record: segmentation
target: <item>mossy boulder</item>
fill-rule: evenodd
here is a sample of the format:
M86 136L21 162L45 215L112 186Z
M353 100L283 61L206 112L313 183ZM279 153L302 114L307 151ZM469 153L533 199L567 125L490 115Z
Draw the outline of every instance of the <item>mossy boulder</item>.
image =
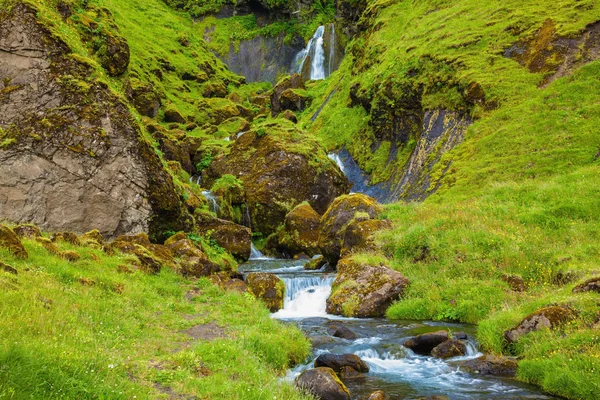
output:
M522 337L530 332L537 331L544 329L553 329L575 319L577 314L573 309L567 306L550 306L539 310L526 317L516 326L504 332L504 337L508 343L512 343L516 342Z
M82 246L84 246L96 249L103 249L105 245L103 237L101 233L97 229L87 232L79 237L79 240Z
M58 255L60 254L60 250L49 238L41 237L37 237L35 240L47 250L50 254L54 255Z
M132 77L127 83L125 90L126 95L131 103L132 103L138 112L143 116L153 118L157 116L162 102L160 97L153 88L152 84L143 82Z
M327 262L323 256L319 256L310 260L307 264L304 265L304 269L310 271L320 270L321 268L327 264Z
M271 312L275 312L283 308L284 304L285 290L285 283L275 275L271 273L261 273L251 273L246 278L246 284L255 296L264 303Z
M299 254L304 254L311 257L319 253L318 235L320 223L320 215L307 203L302 203L296 207L286 215L284 223L277 233L276 249L274 249L277 253L286 255L291 258Z
M593 292L600 293L600 277L596 277L588 280L578 285L573 288L573 293Z
M168 105L164 112L164 121L174 123L183 124L187 123L187 120L182 114L175 106L171 105Z
M163 266L166 267L175 268L175 264L173 258L174 256L171 250L164 246L151 243L147 234L142 233L135 235L123 235L116 238L109 246L111 250L118 250L126 254L135 255L138 259L142 270L149 273L158 273Z
M223 98L227 96L228 92L227 88L222 82L218 81L210 81L205 83L203 87L202 92L203 97L210 98L214 97Z
M459 365L467 371L476 374L497 376L514 377L518 368L518 364L515 359L502 356L490 355L485 355L475 359L462 362Z
M376 392L371 393L367 399L368 400L388 400L389 398L385 393L385 392L381 390L374 391Z
M336 265L341 256L341 252L343 247L347 228L354 223L376 218L383 209L376 200L363 194L351 194L336 198L321 218L319 236L319 246L322 254L332 266Z
M369 372L369 366L359 357L354 354L340 354L325 353L318 356L314 363L314 368L323 367L329 367L339 374L344 367L349 367L358 372L365 373Z
M60 257L70 262L74 262L78 261L81 257L77 252L73 251L63 251L60 253Z
M206 254L191 240L184 234L180 234L179 236L176 235L165 242L165 247L172 251L174 256L179 259L179 264L180 272L185 276L201 277L208 276L221 270L220 266L212 262Z
M223 176L214 183L211 189L213 195L217 200L218 204L217 217L224 219L240 224L244 223L249 224L246 212L247 208L245 196L245 190L242 181L232 175L227 175Z
M430 355L433 349L450 339L448 332L449 331L441 330L440 331L432 332L418 335L406 341L404 344L405 347L410 349L418 354L425 355Z
M0 261L0 271L1 271L15 275L18 275L18 270L11 266Z
M350 400L350 394L346 386L341 381L335 372L331 368L325 367L320 367L318 368L310 369L303 372L295 379L294 383L297 388L311 395L320 400Z
M303 77L299 74L294 74L283 79L277 83L272 92L270 98L272 116L276 116L284 110L289 109L293 111L297 111L301 108L285 108L288 107L296 107L295 103L297 95L293 90L296 89L305 89ZM286 95L284 98L284 92Z
M64 241L73 245L78 246L81 244L79 239L75 233L66 231L64 232L56 232L51 235L50 239L54 242Z
M332 314L358 318L382 317L389 306L401 297L409 283L408 279L398 272L393 270L382 264L372 265L349 258L344 258L338 264L338 275L332 286L332 293L327 300L327 312Z
M22 259L28 259L28 253L17 235L8 227L4 225L0 225L0 247L6 249L10 252L15 256Z
M282 111L291 111L293 112L302 111L310 105L312 99L307 95L303 92L292 89L286 89L281 95L279 99L280 106Z
M434 357L444 359L466 355L467 349L466 344L459 340L453 339L449 339L440 344L431 350L431 355Z
M372 219L368 220L356 220L347 227L345 231L342 248L340 254L342 258L356 252L367 252L377 250L377 246L374 242L374 234L379 231L391 229L392 225L390 220L375 220Z
M507 283L511 289L512 290L516 292L525 292L527 287L525 282L522 277L516 275L506 274L501 275L501 279Z
M251 250L252 231L248 228L244 226L236 224L230 221L219 219L205 213L196 213L196 232L214 241L222 248L230 253L239 260L246 261L249 259Z
M229 153L214 158L209 167L203 173L203 182L210 184L226 174L232 175L242 181L246 194L246 200L253 230L260 232L267 236L274 233L287 214L296 206L306 200L317 213L323 213L335 198L349 190L348 180L336 166L328 158L323 148L313 139L307 137L290 123L274 122L244 133L234 143Z
M12 229L14 230L13 231L18 237L23 238L33 238L40 237L41 235L41 229L38 227L34 225L30 224L21 224Z

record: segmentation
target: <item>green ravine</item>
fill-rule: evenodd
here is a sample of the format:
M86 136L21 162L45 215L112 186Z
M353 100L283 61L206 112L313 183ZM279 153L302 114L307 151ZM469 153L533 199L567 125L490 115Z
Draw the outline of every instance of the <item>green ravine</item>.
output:
M213 216L201 190L224 193L220 206L237 223L246 218L243 177L225 174L205 188L189 183L210 171L212 161L233 152L237 133L249 131L282 147L320 174L331 165L326 153L346 149L375 184L401 179L413 150L419 145L423 116L430 111L447 110L473 119L461 143L441 156L426 173L430 184L422 203L399 201L385 205L382 217L390 220L393 228L376 234L376 249L353 255L367 265L386 264L411 280L402 298L387 309L388 319L445 321L475 324L482 351L518 357L517 379L539 386L545 392L571 399L597 399L600 392L600 294L572 292L574 287L600 273L600 55L587 60L574 45L572 63L559 70L564 54L555 52L557 40L577 40L599 30L600 4L597 0L359 0L321 1L261 0L253 3L223 0L0 0L0 20L19 2L35 8L39 22L69 47L72 59L89 66L90 76L76 82L82 91L97 83L126 104L144 141L148 142L173 180L187 217ZM270 318L268 310L250 294L223 291L206 278L191 278L165 266L154 276L135 270L136 256L58 242L59 250L77 252L82 258L73 262L48 251L38 240L22 239L30 258L21 260L0 245L0 262L16 268L18 275L0 268L0 399L166 399L183 394L203 399L310 399L280 377L310 354L310 344L299 329ZM339 69L325 80L305 82L305 89L293 89L309 101L304 109L273 117L271 110L272 83L248 83L218 59L247 39L284 35L286 44L295 38L309 39L318 25L335 21L347 51ZM569 324L528 334L515 344L508 344L503 333L537 310L550 305L569 305L578 315ZM185 234L218 266L235 270L236 260L211 237L214 232L195 227ZM131 56L127 71L113 77L104 66L107 40L114 37L126 39ZM130 93L138 91L158 102L156 116L144 116ZM23 137L0 125L0 152L20 144ZM218 11L231 7L255 6L255 14L222 17ZM166 154L165 140L176 150L195 146L185 162ZM249 234L261 249L269 244L269 236L255 230ZM212 333L193 338L184 331L208 325ZM525 291L512 290L506 277L522 278ZM66 19L57 10L65 3L73 13ZM356 20L347 21L348 7L358 13ZM0 99L13 90L5 82ZM296 205L276 198L290 210ZM329 97L316 120L310 120ZM160 235L168 238L178 232L165 231ZM273 223L282 232L284 220Z

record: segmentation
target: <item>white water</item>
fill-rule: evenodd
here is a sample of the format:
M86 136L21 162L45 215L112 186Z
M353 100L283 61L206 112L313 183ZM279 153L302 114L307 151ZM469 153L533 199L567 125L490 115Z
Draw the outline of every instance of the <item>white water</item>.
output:
M208 201L210 206L210 210L217 215L220 210L217 200L214 196L211 191L203 191L202 193L206 198Z
M332 65L333 53L330 54L330 61L328 70L326 72L325 61L324 36L325 30L325 26L319 26L313 36L309 41L305 49L304 49L297 54L295 58L295 64L297 65L296 72L301 74L306 60L310 57L311 66L310 71L310 80L321 80L326 78L331 73ZM334 43L330 48L334 49ZM332 36L332 44L333 42L334 36Z
M328 157L335 162L342 172L342 173L346 174L345 168L343 163L341 159L338 154L334 153L330 153L329 155L328 153Z
M254 244L251 244L251 249L250 260L272 260L272 258L267 257L254 246Z
M332 75L333 71L335 56L335 27L333 23L329 26L331 26L331 36L329 52L329 64L328 75Z
M331 286L335 278L321 274L314 274L314 276L306 276L286 278L282 278L286 288L286 297L284 301L284 308L273 315L274 318L292 319L299 318L322 317L327 316L326 307L326 301L331 293Z

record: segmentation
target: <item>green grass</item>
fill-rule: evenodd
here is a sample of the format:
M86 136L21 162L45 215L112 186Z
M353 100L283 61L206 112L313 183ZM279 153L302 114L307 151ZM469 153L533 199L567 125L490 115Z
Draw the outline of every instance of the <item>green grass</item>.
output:
M19 275L0 273L0 398L143 399L170 397L157 389L156 383L180 393L206 398L257 399L298 399L302 398L292 387L276 378L293 362L303 361L309 350L309 345L299 330L271 319L265 307L249 296L222 292L205 279L195 282L184 279L167 269L154 277L140 273L125 274L117 272L118 266L131 264L128 256L107 256L100 251L61 243L60 248L76 251L83 257L74 264L51 255L37 242L24 240L30 256L26 261L16 260L6 251L0 249L0 260L17 268ZM193 340L182 331L194 326L209 323L222 327L223 337L213 341ZM184 294L194 287L198 288L198 296L189 301Z

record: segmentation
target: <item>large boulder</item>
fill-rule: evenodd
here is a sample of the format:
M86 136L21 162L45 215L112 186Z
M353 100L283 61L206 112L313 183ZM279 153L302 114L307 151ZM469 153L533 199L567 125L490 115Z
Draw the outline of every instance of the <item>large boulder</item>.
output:
M426 355L430 355L433 349L445 342L449 340L449 336L448 331L443 330L434 332L418 335L408 340L403 345L418 354Z
M450 339L445 341L432 349L431 354L434 357L443 359L455 357L462 356L466 355L467 349L466 344L459 340L454 339Z
M319 237L319 244L322 254L332 266L335 266L340 258L347 229L351 224L376 218L382 210L382 207L372 198L363 194L351 194L336 198L322 217L321 219Z
M340 380L336 374L331 368L323 367L311 369L302 372L295 380L295 386L313 396L319 400L350 400L350 394L347 388Z
M526 317L516 326L504 332L504 337L508 343L512 343L516 342L522 337L530 332L545 329L553 329L574 319L577 315L573 309L567 306L551 306L539 310Z
M335 198L349 190L348 180L334 163L328 159L324 150L316 141L294 127L274 122L244 133L234 143L229 153L216 157L207 169L203 171L203 182L209 185L226 174L232 175L242 181L246 194L246 198L253 231L258 231L267 236L275 232L278 226L295 206L305 201L318 213L324 213Z
M329 367L339 374L344 367L349 367L358 372L365 373L369 372L369 366L357 356L353 354L344 354L340 355L336 354L326 353L318 356L314 363L314 367Z
M151 243L147 234L141 233L136 235L123 235L116 238L109 246L110 251L117 250L123 253L128 254L135 255L140 262L140 266L143 271L151 273L157 273L164 267L175 268L175 264L173 259L174 255L172 251L167 247Z
M8 145L0 148L0 220L34 223L47 231L70 231L81 233L96 228L108 238L130 233L149 232L155 241L162 240L164 232L188 229L190 221L172 180L153 148L142 137L139 126L126 104L103 83L96 80L97 70L79 57L72 57L72 50L39 19L40 11L31 3L18 2L14 5L0 9L0 47L3 51L0 61L0 114L0 132ZM113 54L110 42L107 54Z
M196 213L196 231L214 241L221 247L231 254L237 259L243 261L247 261L250 257L252 241L252 233L250 229L244 226L236 224L232 222L212 217L208 214L204 213Z
M275 312L283 308L285 293L285 283L275 275L270 273L261 273L251 273L246 278L246 284L253 294L264 303L271 312Z
M359 317L363 318L374 317L381 317L392 303L400 298L409 283L408 279L398 272L391 269L382 264L378 265L369 265L347 257L338 263L338 275L332 286L332 293L327 300L327 312L333 314L349 317Z
M345 231L342 248L340 253L341 257L346 257L352 253L359 252L375 251L377 247L373 240L374 238L374 233L391 228L391 221L387 220L361 220L352 222L346 229Z
M302 203L296 207L286 215L284 223L276 235L276 248L274 249L277 253L286 255L292 257L302 253L311 257L319 253L318 242L318 235L320 223L320 215L307 203Z
M487 375L513 377L516 375L518 364L515 359L502 356L489 355L485 355L478 358L461 362L459 365L469 372L478 374Z
M303 77L299 74L294 74L283 79L277 83L272 92L270 99L272 116L276 116L282 111L286 109L290 109L288 103L294 103L294 101L289 99L291 93L295 89L305 89ZM289 95L282 99L284 93ZM293 110L291 111L296 111L297 109L290 108Z
M17 235L8 227L4 225L0 225L0 248L6 249L11 253L18 258L24 259L28 259L28 253Z

